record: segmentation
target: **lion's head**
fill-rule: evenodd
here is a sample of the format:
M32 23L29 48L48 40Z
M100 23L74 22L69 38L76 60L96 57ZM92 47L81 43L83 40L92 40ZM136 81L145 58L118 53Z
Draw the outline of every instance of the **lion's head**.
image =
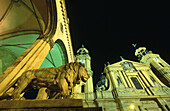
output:
M89 76L85 67L84 64L80 64L82 65L79 67L79 75L81 76L81 80L84 82L86 82L89 78Z
M76 72L77 72L77 77L76 82L78 85L81 81L81 79L84 83L85 82L89 79L89 76L85 67L84 64L80 63L81 62L76 62L75 65L76 66L78 67L74 67Z
M85 68L84 64L83 64L79 62L73 62L68 64L67 63L66 68L67 72L69 72L66 76L67 79L71 81L71 77L73 79L74 77L74 80L73 80L75 84L79 84L81 80L84 82L86 82L88 80L89 76L86 69ZM78 77L75 77L76 76Z

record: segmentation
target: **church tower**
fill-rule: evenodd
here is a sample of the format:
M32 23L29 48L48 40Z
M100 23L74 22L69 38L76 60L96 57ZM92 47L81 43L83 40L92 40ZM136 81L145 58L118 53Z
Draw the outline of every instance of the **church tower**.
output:
M89 52L84 46L83 44L82 47L77 51L77 55L75 56L75 60L76 62L80 62L84 64L87 71L90 77L86 83L82 82L78 85L75 87L73 92L78 98L80 97L86 99L94 99L93 92L93 71L91 69L91 58L89 54Z
M170 85L170 65L162 59L159 55L160 54L155 54L151 52L153 51L147 51L145 47L141 47L137 49L136 48L135 56L137 56L141 63L144 63L150 65L152 69L156 75L163 83L169 87Z

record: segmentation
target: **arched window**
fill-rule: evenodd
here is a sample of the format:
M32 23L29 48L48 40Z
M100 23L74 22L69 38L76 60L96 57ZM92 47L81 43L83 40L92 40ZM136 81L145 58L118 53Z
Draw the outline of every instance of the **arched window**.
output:
M143 89L141 85L136 77L132 77L131 79L134 84L137 90L138 89Z

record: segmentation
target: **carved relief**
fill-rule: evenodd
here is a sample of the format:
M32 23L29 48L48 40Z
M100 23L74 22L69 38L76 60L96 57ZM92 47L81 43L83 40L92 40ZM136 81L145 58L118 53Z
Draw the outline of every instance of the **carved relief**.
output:
M133 64L130 62L124 62L119 65L123 66L124 71L130 70L134 68Z

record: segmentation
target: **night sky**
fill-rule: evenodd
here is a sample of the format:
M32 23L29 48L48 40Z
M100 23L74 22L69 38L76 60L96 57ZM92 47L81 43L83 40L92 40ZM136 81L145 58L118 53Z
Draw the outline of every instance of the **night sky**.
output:
M120 61L120 56L122 56L126 59L134 61L138 61L134 54L136 49L130 44L137 43L137 47L144 46L149 50L153 50L153 53L158 53L166 62L170 63L170 52L169 47L170 38L169 40L170 34L170 19L169 15L170 13L170 9L168 4L168 0L148 0L144 1L138 0L110 0L112 1L104 0L66 0L67 11L70 22L70 30L74 53L76 56L76 51L80 48L82 44L88 49L92 60L92 69L94 73L94 85L97 82L100 74L104 70L104 65L108 60L112 64Z

